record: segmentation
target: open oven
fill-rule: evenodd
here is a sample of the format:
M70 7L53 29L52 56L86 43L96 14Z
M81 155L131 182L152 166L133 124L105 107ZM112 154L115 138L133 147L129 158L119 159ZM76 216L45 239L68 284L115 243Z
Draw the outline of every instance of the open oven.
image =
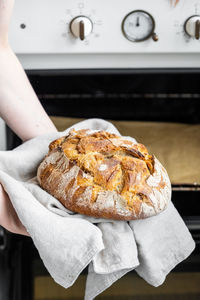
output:
M190 257L179 265L169 277L169 282L177 280L177 282L186 280L188 285L189 280L195 282L200 279L200 175L198 152L200 148L200 91L198 73L191 70L157 70L83 70L59 72L55 71L42 72L28 71L29 77L43 105L57 127L61 131L82 119L93 117L102 118L112 121L122 134L134 136L138 141L144 142L147 146L162 162L169 172L173 189L172 200L186 223L196 242L196 249ZM26 299L22 294L27 292L30 300L30 291L34 288L37 296L41 280L43 287L45 294L46 285L53 285L37 253L29 239L8 235L7 264L12 259L13 265L6 264L5 268L10 268L12 281L14 284L14 278L19 278L15 284L16 292L20 295L18 299ZM152 288L147 287L147 284L143 283L148 291L141 296L146 297L150 293L159 299L160 295L158 291L170 299L170 294L167 294L167 284L157 289L155 294ZM7 128L8 149L12 149L21 143L19 139ZM123 281L118 283L121 294L125 299L133 299L128 297L141 295L129 288L129 294L123 295ZM70 294L76 293L73 299L82 299L83 295L75 292L72 287ZM57 286L58 293L64 294L67 300L68 291L61 292ZM105 296L107 300L112 296L112 289ZM176 288L168 287L172 294L177 292ZM142 280L135 279L141 287ZM83 286L84 274L81 282L77 283ZM131 281L131 275L127 275L127 280ZM184 292L179 291L180 295L184 298ZM195 292L200 296L198 288ZM187 293L191 293L190 286ZM9 291L14 291L13 287ZM48 293L46 289L46 298ZM136 276L134 272L132 276ZM173 280L170 276L174 276Z
M110 14L113 1L74 1L68 0L50 1L48 13L42 16L47 6L47 2L20 0L16 7L11 35L13 44L25 68L31 82L42 104L59 130L63 130L82 119L89 118L102 118L112 121L122 135L128 135L145 144L151 153L155 154L168 171L172 184L172 200L189 229L196 243L196 249L189 258L178 265L168 277L164 285L158 288L152 288L136 275L134 271L127 275L96 299L200 299L200 154L200 62L199 41L183 31L185 22L191 16L200 14L200 1L184 1L175 8L170 7L168 1L163 0L163 7L159 6L160 0L148 1L133 1L125 0L120 7L116 3L116 13L111 23ZM66 291L53 283L30 239L13 235L0 229L0 300L83 299L85 275L88 270L84 270L75 286ZM152 33L159 37L159 41L155 42L151 38L156 39L155 35L150 36L142 43L133 43L120 31L113 34L113 43L109 42L108 36L105 37L106 44L102 45L108 23L112 32L115 24L120 29L128 13L139 10L150 12L149 15L156 20ZM71 32L65 32L72 27L71 21L81 14L93 20L94 13L94 34L81 41L75 40ZM14 133L6 127L7 150L12 149L21 143ZM49 28L51 29L53 12L60 16L58 22L53 22L55 26L50 40ZM36 2L40 10L36 24L31 16L36 9ZM61 38L51 42L58 30ZM172 28L165 28L170 20L173 24ZM35 36L41 29L41 35ZM91 43L95 40L95 46Z

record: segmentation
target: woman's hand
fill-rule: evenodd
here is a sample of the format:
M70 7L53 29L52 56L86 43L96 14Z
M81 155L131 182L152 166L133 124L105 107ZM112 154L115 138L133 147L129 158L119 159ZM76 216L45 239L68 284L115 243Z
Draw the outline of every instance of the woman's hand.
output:
M24 235L29 235L19 219L6 192L4 190L1 184L0 185L0 225L2 226L9 231L13 233Z
M7 194L4 190L1 184L0 185L0 225L2 226L9 231L17 234L28 235L28 234L25 228L20 221L17 215ZM5 51L9 48L8 41L8 34L9 26L14 0L0 0L0 55L2 56Z
M15 0L0 0L0 115L16 134L24 141L28 140L39 135L56 131L55 127L46 113L43 108L28 79L18 59L9 45L8 34L9 27L14 1ZM20 221L8 196L0 183L0 224L8 230L14 233L29 235Z

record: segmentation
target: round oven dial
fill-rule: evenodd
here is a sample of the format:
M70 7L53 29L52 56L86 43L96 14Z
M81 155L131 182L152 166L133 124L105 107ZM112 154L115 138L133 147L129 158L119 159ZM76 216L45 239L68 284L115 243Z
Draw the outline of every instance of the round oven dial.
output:
M184 25L185 32L191 37L196 38L198 41L200 38L200 15L194 15L196 16L192 16L187 19Z
M92 32L93 28L93 24L91 20L87 17L85 16L76 16L70 23L70 30L74 37L79 38L82 40L83 40Z
M124 19L122 23L122 30L124 34L127 39L133 42L140 42L146 40L151 37L157 42L158 38L154 31L155 29L155 22L153 18L148 12L140 10L136 10L129 13Z

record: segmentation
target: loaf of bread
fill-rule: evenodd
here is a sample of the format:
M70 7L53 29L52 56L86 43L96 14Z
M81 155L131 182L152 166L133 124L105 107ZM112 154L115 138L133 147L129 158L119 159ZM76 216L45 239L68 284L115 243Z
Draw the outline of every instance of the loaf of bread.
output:
M72 129L69 134L52 142L49 146L49 152L38 168L37 178L41 187L56 198L68 209L74 212L100 218L106 218L118 220L130 220L146 218L157 214L165 209L171 197L171 185L166 171L156 158L149 154L145 146L141 144L135 143L120 136L104 131L92 131L88 129L80 130L76 131Z

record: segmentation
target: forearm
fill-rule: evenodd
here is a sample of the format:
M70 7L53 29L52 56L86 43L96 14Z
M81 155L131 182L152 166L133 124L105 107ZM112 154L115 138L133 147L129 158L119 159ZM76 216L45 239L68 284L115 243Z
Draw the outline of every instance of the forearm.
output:
M22 67L17 58L9 46L3 47L0 46L0 115L5 121L20 138L25 141L38 135L54 131L56 131L55 127L51 121L42 107L33 89L30 84L28 79Z
M0 0L0 45L7 45L8 41L8 32L10 20L14 3L14 0Z

